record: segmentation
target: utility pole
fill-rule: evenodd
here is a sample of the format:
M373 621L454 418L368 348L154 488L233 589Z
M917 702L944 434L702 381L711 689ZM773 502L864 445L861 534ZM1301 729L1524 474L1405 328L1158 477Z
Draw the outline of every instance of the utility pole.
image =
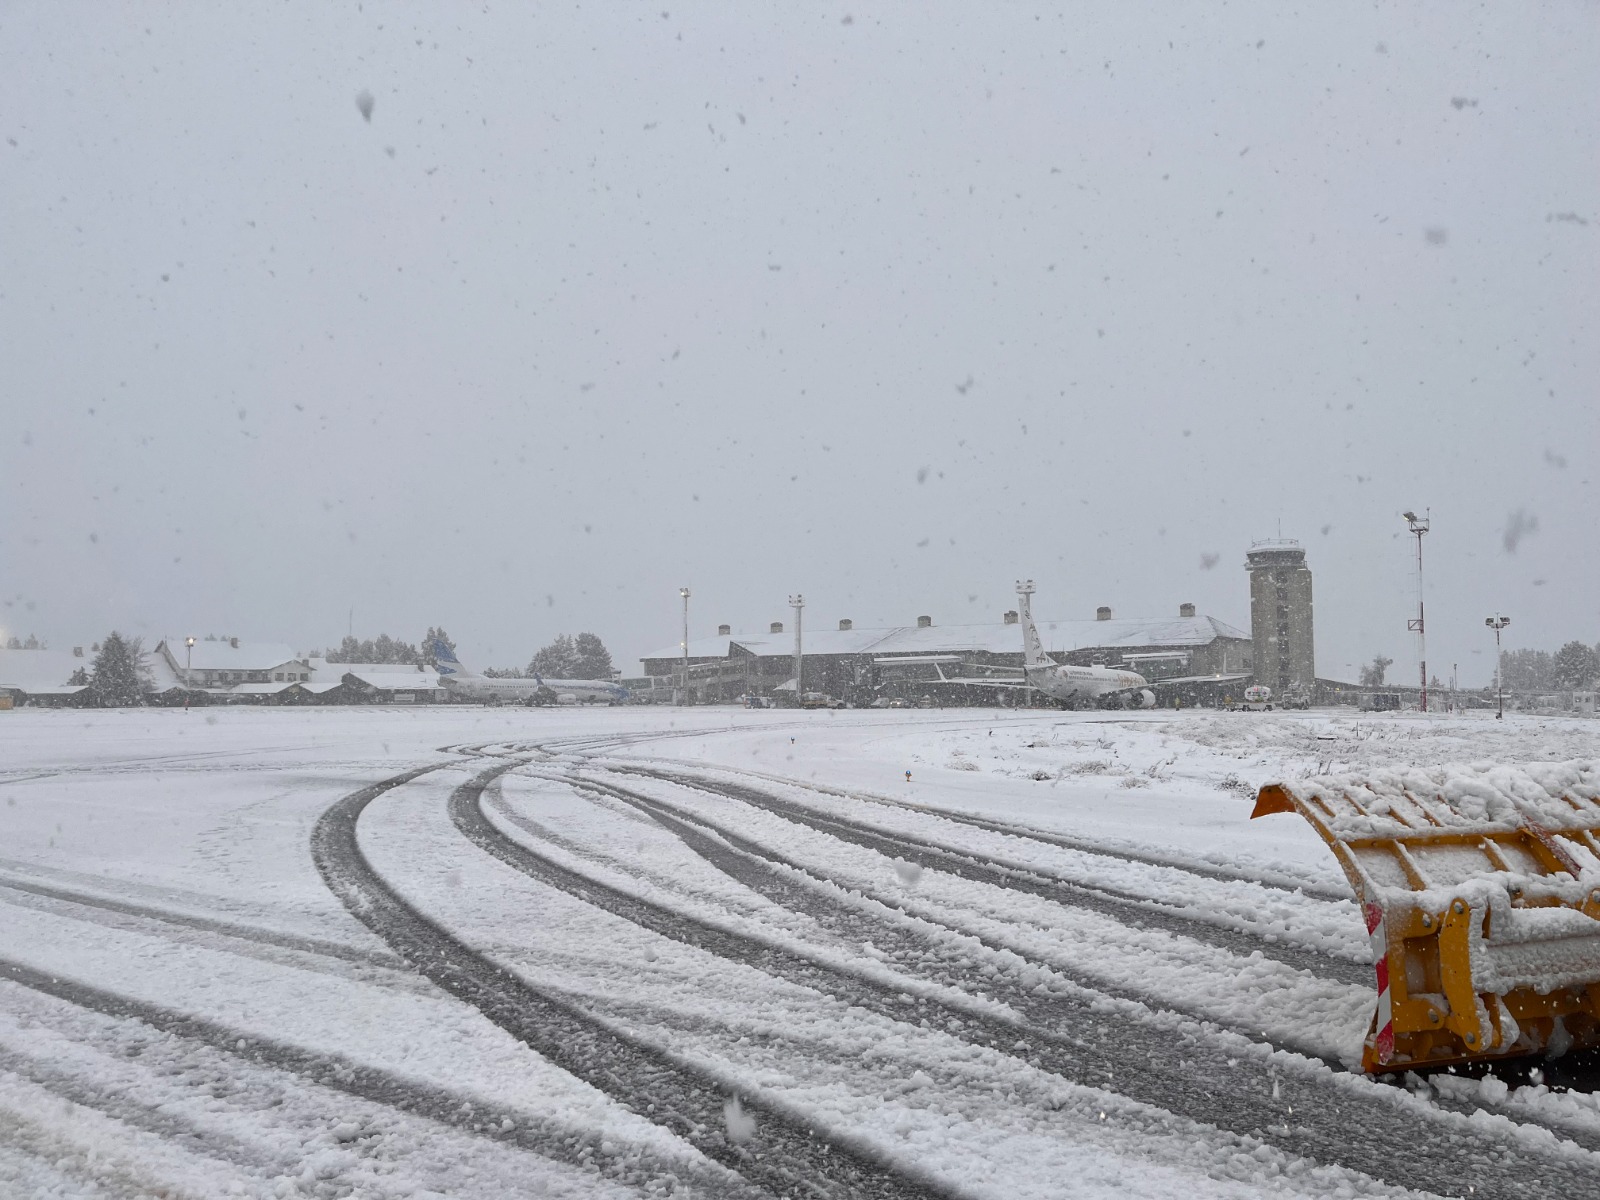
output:
M186 648L185 688L192 691L192 651L197 639L193 635L185 638Z
M1418 617L1408 622L1408 629L1418 635L1421 686L1420 693L1420 707L1423 712L1428 711L1428 680L1426 662L1423 581L1423 536L1429 531L1431 510L1425 510L1426 514L1420 518L1410 511L1403 514L1409 525L1409 530L1417 538L1417 563Z
M794 670L796 693L796 703L799 704L803 696L803 658L802 619L804 601L802 593L789 596L789 603L794 610L795 635Z
M1496 641L1496 670L1495 674L1497 695L1497 719L1503 719L1503 687L1501 641L1501 631L1510 624L1509 617L1498 615L1485 618L1485 624L1494 630Z
M689 587L681 587L680 592L682 603L683 637L681 644L681 661L679 703L686 706L689 702L688 677L689 669L689 601L691 593Z

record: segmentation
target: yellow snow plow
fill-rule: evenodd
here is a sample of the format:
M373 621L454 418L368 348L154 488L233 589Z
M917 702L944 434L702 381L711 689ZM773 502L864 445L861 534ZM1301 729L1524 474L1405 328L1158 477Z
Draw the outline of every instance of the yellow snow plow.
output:
M1588 762L1382 771L1267 784L1260 789L1252 817L1298 811L1330 847L1356 893L1373 946L1379 1002L1363 1050L1363 1069L1381 1073L1524 1055L1556 1055L1600 1044L1600 767Z

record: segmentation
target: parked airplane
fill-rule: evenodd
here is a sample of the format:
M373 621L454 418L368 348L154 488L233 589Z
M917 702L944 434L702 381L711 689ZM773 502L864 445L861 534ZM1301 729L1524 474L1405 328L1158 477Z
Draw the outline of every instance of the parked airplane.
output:
M430 644L441 683L448 690L464 698L489 703L556 704L602 703L617 704L629 700L628 690L610 681L545 679L538 675L531 678L490 678L465 667L446 643L437 640Z
M1119 702L1128 707L1152 708L1156 698L1144 677L1134 672L1095 666L1088 667L1057 664L1044 652L1040 637L1031 615L1031 596L1034 591L1033 581L1018 581L1017 586L1024 644L1024 675L1028 683L1054 700L1070 705L1083 701L1106 703Z
M1097 666L1080 666L1057 663L1046 654L1031 614L1030 600L1035 585L1029 580L1017 584L1024 653L1022 681L994 680L955 680L946 678L940 668L936 666L941 682L991 688L1034 689L1069 708L1081 703L1118 704L1127 707L1150 708L1155 704L1155 696L1144 677L1134 672Z

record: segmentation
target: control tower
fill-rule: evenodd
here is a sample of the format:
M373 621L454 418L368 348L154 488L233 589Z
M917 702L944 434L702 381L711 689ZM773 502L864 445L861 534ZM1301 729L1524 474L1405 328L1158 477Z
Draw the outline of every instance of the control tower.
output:
M1278 697L1294 688L1310 692L1315 684L1312 576L1305 562L1305 551L1298 541L1277 539L1253 542L1247 554L1246 570L1250 573L1251 625L1253 644L1253 671L1256 682L1271 687Z

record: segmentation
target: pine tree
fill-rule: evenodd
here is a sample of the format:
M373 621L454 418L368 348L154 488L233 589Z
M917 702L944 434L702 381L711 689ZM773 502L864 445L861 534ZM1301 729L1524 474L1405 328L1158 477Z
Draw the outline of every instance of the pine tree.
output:
M84 667L81 666L74 669L71 675L67 681L67 686L78 687L86 687L90 685L90 679L87 672Z
M613 668L611 656L597 635L590 633L579 633L573 641L576 659L573 678L581 679L608 680L612 678Z
M578 657L573 638L569 635L561 634L551 643L535 653L528 665L527 674L559 679L574 678Z
M1555 689L1554 665L1552 657L1548 652L1529 649L1519 649L1501 653L1501 667L1503 684L1506 690L1518 692L1545 692Z
M444 644L452 653L456 653L456 645L443 627L437 627L429 626L421 642L421 660L424 665L431 666L437 666L437 658L433 648L436 641Z
M138 706L144 703L142 641L138 638L126 638L114 630L104 641L94 660L89 685L90 702L100 707Z
M1600 664L1594 650L1582 642L1574 640L1562 646L1554 655L1552 665L1553 680L1558 687L1566 689L1581 689L1592 683L1600 672Z

